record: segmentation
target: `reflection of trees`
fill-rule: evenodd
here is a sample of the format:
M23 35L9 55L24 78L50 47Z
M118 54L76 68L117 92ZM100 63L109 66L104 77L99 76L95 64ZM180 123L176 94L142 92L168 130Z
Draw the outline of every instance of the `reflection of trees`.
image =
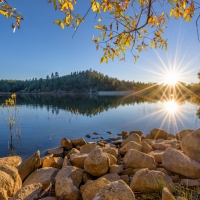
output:
M26 95L22 94L24 95L18 95L17 100L17 102L18 106L23 105L30 106L36 108L46 108L48 112L52 112L52 114L58 114L60 109L66 110L71 112L89 116L98 114L111 108L115 108L119 106L120 105L124 106L125 105L131 105L143 103L148 101L149 102L153 102L153 100L148 100L144 98L140 97L132 96L127 97L115 96L94 96L90 97L87 95L30 95ZM4 97L0 95L0 102L2 102Z
M200 97L196 96L192 96L191 99L192 102L198 105L198 106L196 114L199 119L200 119Z

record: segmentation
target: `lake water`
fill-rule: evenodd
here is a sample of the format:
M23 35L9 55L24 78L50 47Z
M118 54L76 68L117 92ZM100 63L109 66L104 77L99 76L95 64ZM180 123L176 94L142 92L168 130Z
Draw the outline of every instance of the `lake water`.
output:
M170 133L174 134L184 129L196 129L200 127L200 120L196 114L199 106L189 101L182 101L180 104L173 101L165 101L145 100L144 98L132 96L99 96L77 95L17 95L17 109L15 121L13 128L12 146L17 155L25 158L34 153L35 151L40 150L42 157L46 149L53 148L59 146L60 140L64 137L71 139L84 137L88 141L98 141L99 139L86 138L85 135L90 134L93 138L98 137L92 133L97 131L101 137L107 138L116 136L123 130L129 131L134 130L141 130L146 135L154 128L162 128ZM6 122L9 117L8 112L5 107L0 107L0 158L11 153L10 147L11 143L9 128ZM0 95L0 103L10 96ZM111 131L112 135L108 134L107 131Z

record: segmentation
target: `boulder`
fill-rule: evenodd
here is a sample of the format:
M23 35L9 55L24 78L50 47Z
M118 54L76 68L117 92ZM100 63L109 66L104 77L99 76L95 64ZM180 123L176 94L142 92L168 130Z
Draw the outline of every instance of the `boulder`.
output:
M123 171L123 167L124 166L120 165L112 164L114 165L110 165L110 173L118 173L118 174L122 172Z
M117 162L117 161L116 157L109 153L107 153L107 157L108 155L110 165L116 164Z
M62 166L63 162L63 158L59 157L50 157L45 159L44 159L42 167L44 168L45 167L51 167L60 169Z
M120 176L116 173L107 173L109 174L105 174L105 175L101 177L104 178L110 182L111 182L115 181L120 180Z
M110 199L117 200L135 200L135 196L134 194L125 182L121 180L116 181L112 182L111 183L105 186L94 196L93 200L112 200Z
M77 153L73 153L75 154L71 154L70 157L70 161L72 165L80 168L84 168L84 164L85 160L88 155L89 154Z
M55 179L56 182L62 179L63 178L68 178L72 180L74 186L75 185L78 189L79 187L79 186L82 181L83 174L81 169L73 166L69 166L60 170L59 171L56 176Z
M79 189L75 186L73 184L72 179L68 178L64 178L58 181L56 181L55 187L55 191L56 195L59 199L66 200L79 200L81 199L81 195Z
M80 139L75 139L71 140L72 143L74 147L79 146L85 145L86 143L85 139L83 138L78 138Z
M71 166L71 163L67 156L65 156L63 161L62 168L66 168L67 166Z
M22 181L18 173L18 170L14 167L10 165L6 165L0 165L0 199L2 200L6 200L11 197L20 189L22 185Z
M82 196L83 200L92 200L97 193L106 185L110 183L109 181L104 178L98 178L97 180L93 181L86 182L86 184L82 185L80 189Z
M132 141L131 141L127 143L120 149L120 154L123 155L125 155L130 149L134 149L140 151L142 150L142 145L137 143L138 142Z
M40 159L40 168L43 164L44 160L49 158L54 156L52 155L54 154L50 154L45 156L41 158Z
M70 158L70 154L71 155L75 153L80 153L80 151L78 149L74 148L73 148L67 153L67 157Z
M166 187L165 186L162 190L162 200L176 200L176 199L169 189Z
M109 159L106 153L103 152L101 148L95 148L87 157L85 160L84 165L84 170L88 173L94 176L101 176L107 173L109 169L110 163L109 164Z
M64 151L63 147L55 147L57 148L49 149L45 152L45 155L53 154L54 157L62 157L64 153Z
M123 132L119 135L121 135L123 140L124 140L129 136L128 132L124 131L121 131Z
M147 142L143 141L141 142L142 148L142 150L140 150L144 153L148 153L153 150L152 148Z
M22 164L18 166L18 171L20 176L22 180L22 181L28 176L36 169L40 166L41 163L40 158L40 151L38 151L31 156L21 163Z
M132 134L128 136L121 144L122 147L127 143L131 141L135 141L137 143L141 143L141 137L137 134Z
M49 185L50 183L54 182L54 179L59 170L55 168L47 167L39 169L38 169L33 172L27 177L23 183L23 186L29 185L35 183L40 183L45 187Z
M180 184L186 187L199 187L200 186L200 182L198 180L188 179L182 179L180 182Z
M168 133L162 129L158 128L154 128L151 132L150 130L150 134L151 138L156 140L159 139L167 139L168 137Z
M156 169L157 164L156 163L154 157L150 155L142 153L142 152L132 149L130 150L129 150L126 154L124 158L124 163L131 167L136 168L141 168Z
M171 177L161 172L155 171L156 170L141 169L134 175L131 181L130 188L134 191L146 192L151 191L157 192L161 190L166 186L167 187L173 192L174 190L173 181L172 183Z
M109 147L111 146L107 147L103 147L102 150L103 152L108 153L116 157L117 159L118 155L118 149L113 147Z
M199 164L200 162L200 147L199 149L200 145L200 129L198 129L184 137L181 141L181 148L184 153L185 154L190 158L198 162Z
M157 162L161 163L162 161L162 156L164 152L163 150L153 150L155 151L151 151L148 155L150 155L154 157L155 161L156 162Z
M130 180L129 182L129 176L127 175L121 175L120 178L122 180L129 185Z
M164 153L162 157L162 163L164 167L170 171L183 175L190 178L195 179L200 178L200 163L196 162L196 161L191 159L178 150L171 148L167 148Z
M82 145L80 148L80 153L85 153L89 154L94 148L99 147L96 143L87 143L89 144Z
M46 197L44 198L39 199L41 200L57 200L57 198L55 197Z
M128 168L123 170L120 174L121 175L129 175L129 176L134 174L133 169L134 168L130 167Z
M43 187L41 183L35 183L33 184L27 185L18 190L17 193L9 200L30 200L35 199L39 196L40 196L41 193L43 189Z
M20 165L22 161L21 157L17 156L8 156L10 157L6 157L0 158L0 165L6 165L4 164L16 167Z
M129 134L129 135L134 134L138 134L140 136L144 135L142 134L144 133L139 130L132 130L134 131L130 131Z
M191 133L195 131L194 130L186 129L184 130L183 130L176 134L175 136L177 140L181 140L186 136Z
M65 138L62 138L61 142L60 140L60 145L67 150L71 150L72 148L72 143L69 139Z

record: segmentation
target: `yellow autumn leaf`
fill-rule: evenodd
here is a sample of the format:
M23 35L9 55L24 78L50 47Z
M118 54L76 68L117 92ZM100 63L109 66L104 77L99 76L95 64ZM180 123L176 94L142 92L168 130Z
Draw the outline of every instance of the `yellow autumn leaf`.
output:
M69 2L68 1L68 6L71 11L75 10L74 9L73 4Z
M120 61L126 60L124 58L120 58Z
M5 10L4 10L0 10L0 14L4 15L5 17L7 13Z
M61 11L63 11L68 9L68 5L69 4L65 3L61 6Z
M191 18L190 15L187 15L185 18L186 23L187 22L190 21Z

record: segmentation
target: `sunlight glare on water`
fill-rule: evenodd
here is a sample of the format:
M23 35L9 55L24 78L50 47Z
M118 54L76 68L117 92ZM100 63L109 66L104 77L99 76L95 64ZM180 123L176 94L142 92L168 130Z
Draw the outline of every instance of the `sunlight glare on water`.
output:
M178 110L178 103L173 99L168 101L165 103L165 109L168 113L175 114Z

